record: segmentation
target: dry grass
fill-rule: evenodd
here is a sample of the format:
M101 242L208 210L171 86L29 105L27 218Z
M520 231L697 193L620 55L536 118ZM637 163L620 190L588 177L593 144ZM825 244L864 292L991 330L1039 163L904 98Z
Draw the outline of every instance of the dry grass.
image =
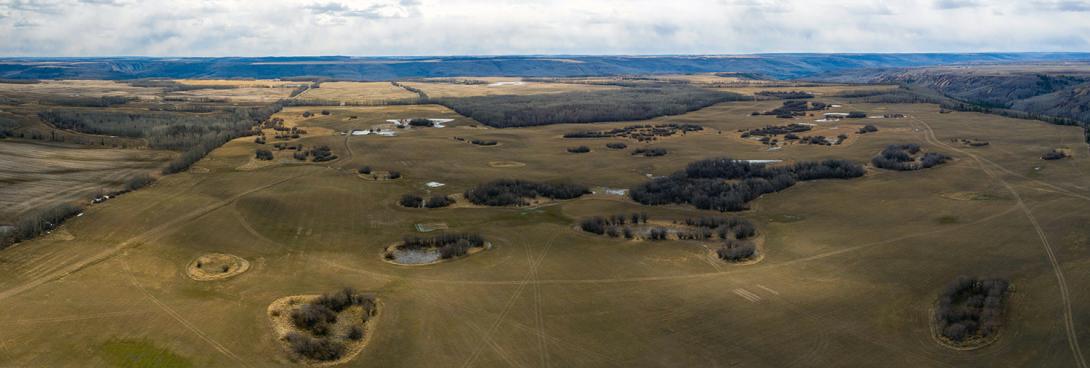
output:
M736 130L784 123L779 118L747 115L779 105L779 101L725 103L679 116L654 119L650 122L698 123L710 130L647 145L669 149L667 157L634 157L626 150L603 149L613 139L569 140L559 137L587 125L468 130L472 121L431 105L332 109L331 115L293 121L296 125L342 131L426 113L454 117L464 124L442 129L413 129L397 137L315 135L301 139L308 146L327 144L343 159L323 165L288 165L246 172L235 171L257 148L250 138L233 141L198 164L210 172L173 174L153 186L99 206L63 226L75 239L33 241L0 252L0 307L7 343L0 339L0 366L106 365L86 344L100 344L116 336L140 336L199 366L293 366L265 315L270 302L287 295L307 294L342 286L373 291L383 299L382 323L350 366L825 366L1071 366L1056 280L1035 230L1004 183L1018 192L1054 247L1072 296L1074 321L1090 320L1090 310L1077 303L1090 295L1090 238L1087 234L1090 157L1044 162L1038 156L1054 146L1086 150L1079 129L972 113L939 114L933 105L846 105L843 110L906 113L915 119L867 119L881 130L840 147L792 145L779 151L737 142ZM569 180L592 187L627 188L647 180L646 174L666 175L695 160L714 156L791 161L836 158L866 162L887 144L916 143L957 158L951 163L919 172L874 171L861 179L807 182L753 201L754 210L738 214L753 221L764 235L763 261L749 266L717 262L697 242L628 242L589 235L573 228L578 218L645 211L655 219L711 215L685 206L646 207L618 197L591 196L537 208L450 208L423 210L399 208L396 199L408 192L426 193L429 180L448 184L428 194L454 194L491 179ZM978 352L953 351L934 342L929 331L929 309L943 286L959 274L1007 277L1018 286L1005 331L997 342ZM452 231L481 233L496 245L494 249L454 262L418 267L400 267L381 261L383 248L416 231L414 224L444 222ZM256 261L248 275L214 283L197 283L178 271L197 256L220 251ZM983 160L926 142L924 121L940 141L972 136L992 142L989 147L969 150ZM354 169L366 164L378 170L399 170L405 178L379 186L357 179ZM502 145L487 150L453 140L453 135L501 141ZM998 193L994 200L951 200L949 193ZM491 167L493 160L526 163L523 169ZM571 156L565 147L587 144L594 152ZM936 225L939 215L959 218L956 224ZM137 244L112 253L113 248L130 240ZM604 123L593 127L606 130L626 123ZM296 117L304 110L292 108L282 114Z
M325 82L320 84L320 88L312 88L301 94L296 98L357 102L376 102L417 97L416 94L386 82Z

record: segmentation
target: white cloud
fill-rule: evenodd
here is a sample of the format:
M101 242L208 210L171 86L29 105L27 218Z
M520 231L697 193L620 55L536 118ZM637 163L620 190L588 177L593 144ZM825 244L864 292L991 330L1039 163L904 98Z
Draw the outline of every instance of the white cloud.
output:
M717 54L767 52L917 52L984 51L1090 51L1090 22L1085 21L1090 1L1068 0L847 0L488 0L315 0L304 2L285 0L0 0L0 34L4 34L0 55L41 56L147 55L159 56L362 55L555 54Z

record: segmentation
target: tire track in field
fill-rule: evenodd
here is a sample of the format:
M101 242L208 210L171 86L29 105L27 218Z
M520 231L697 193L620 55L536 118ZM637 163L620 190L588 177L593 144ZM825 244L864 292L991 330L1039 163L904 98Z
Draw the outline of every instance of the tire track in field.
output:
M250 367L247 363L217 341L209 336L178 313L149 292L137 281L130 268L128 263L123 259L119 259L132 285L138 289L145 297L176 321L195 334L201 339L208 343L218 351L235 361L241 366L246 367Z
M1010 184L997 175L984 164L986 162L998 168L1002 171L1013 174L1008 170L990 161L981 158L976 155L951 146L939 141L930 125L914 116L912 120L922 125L927 130L923 137L930 143L959 152L975 160L988 175L1003 185L1015 199L1018 207L1025 215L1034 229L1040 241L1042 248L1045 252L1058 284L1064 313L1064 323L1069 347L1079 368L1087 368L1087 364L1080 348L1074 324L1070 296L1067 283L1058 260L1044 230L1023 200L1019 192ZM1059 190L1066 191L1061 188L1048 185Z
M245 191L230 197L205 206L160 224L130 238L113 247L101 251L79 262L61 268L51 273L35 278L30 279L17 286L10 287L0 292L0 302L49 282L62 278L85 268L103 261L126 249L161 238L171 233L177 228L200 218L212 212L228 205L248 195L280 184L299 177L305 173L300 173L265 184Z
M826 258L868 248L895 243L906 240L956 231L969 226L977 225L1008 214L1019 209L1016 204L1006 209L975 221L925 232L919 232L883 240L858 245L776 263L771 263L758 267L731 268L716 272L693 273L689 274L660 276L643 276L612 278L570 279L536 279L531 282L539 284L604 284L691 279L702 278L744 272L752 270L782 267ZM517 285L531 281L526 280L461 280L418 278L387 274L364 269L346 266L323 258L321 262L331 267L347 271L389 279L402 279L420 282L443 284L482 285Z
M541 305L542 300L541 296L540 285L535 282L532 285L533 309L535 322L539 331L536 335L538 335L538 341L541 367L549 368L549 363L548 348L546 340L546 333L544 320ZM524 246L528 265L533 263L534 261L531 247L528 244ZM537 270L533 268L530 272L530 281L537 281Z
M528 265L529 270L525 279L517 283L517 288L512 294L496 319L486 332L485 338L490 338L500 326L513 307L515 303L525 288L535 277L537 271L556 239L561 233L557 232L546 244L540 256L535 260L531 259L532 262ZM477 347L466 361L460 366L466 368L470 367L481 353L481 347Z

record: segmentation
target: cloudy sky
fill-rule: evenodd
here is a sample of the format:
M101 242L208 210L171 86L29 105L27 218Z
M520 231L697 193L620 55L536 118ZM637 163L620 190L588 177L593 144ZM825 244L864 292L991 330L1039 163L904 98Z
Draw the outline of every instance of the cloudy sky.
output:
M771 52L966 52L989 51L1090 51L1090 0L591 0L338 0L334 1L234 0L0 0L0 56L125 56L404 55L579 54L725 54Z

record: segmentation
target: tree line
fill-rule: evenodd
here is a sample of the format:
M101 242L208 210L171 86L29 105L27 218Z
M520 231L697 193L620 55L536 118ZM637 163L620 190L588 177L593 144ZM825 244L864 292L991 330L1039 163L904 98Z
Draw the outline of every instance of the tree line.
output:
M798 181L802 181L835 178L840 179L860 177L866 172L863 166L857 163L845 160L830 160L801 162L789 165L773 167L763 164L755 164L724 157L704 160L691 163L684 169L666 177L656 178L630 189L630 197L641 204L650 205L677 204L690 204L700 209L723 211L738 211L746 209L746 204L764 194L777 192L792 186Z
M665 88L628 88L616 90L571 92L531 95L500 95L446 98L434 98L429 101L445 106L460 114L494 127L519 127L566 123L585 123L609 121L625 121L644 120L659 116L681 114L723 102L750 99L739 94L696 88L669 87Z
M528 204L528 199L539 197L554 199L572 199L590 193L589 189L582 185L566 183L545 183L514 179L501 179L479 185L464 192L464 197L473 204L489 206L522 206Z
M13 244L31 239L54 229L66 220L71 218L77 215L84 210L80 207L67 203L63 203L24 215L15 222L6 232L0 231L0 250Z
M455 203L455 200L449 196L443 195L433 195L429 198L425 200L423 197L413 194L405 194L400 198L398 202L401 206L409 208L430 208L428 209L447 207Z
M433 249L437 249L442 259L447 259L466 255L471 248L480 247L484 247L486 243L485 239L478 234L460 233L451 233L449 234L442 234L426 238L411 236L404 237L402 242L398 245L398 249L412 250Z

